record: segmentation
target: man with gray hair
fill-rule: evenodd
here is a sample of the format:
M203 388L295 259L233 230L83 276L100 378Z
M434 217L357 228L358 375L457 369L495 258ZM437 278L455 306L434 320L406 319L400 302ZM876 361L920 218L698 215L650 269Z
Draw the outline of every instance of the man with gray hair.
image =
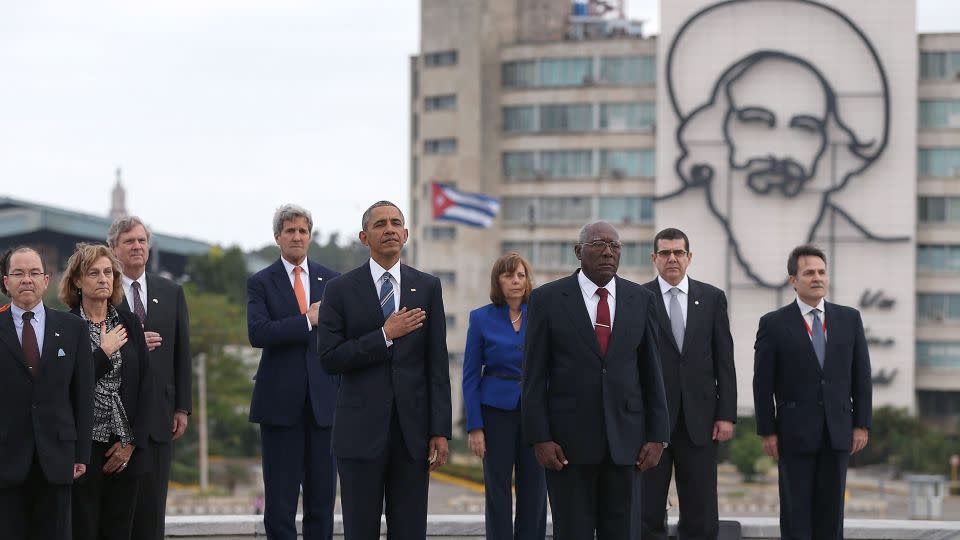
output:
M150 252L150 232L142 220L134 215L116 219L109 228L107 241L122 267L122 283L125 301L119 304L117 309L128 310L136 316L143 326L149 352L151 374L156 382L155 403L150 406L151 416L149 432L150 443L146 451L152 464L141 478L134 517L132 538L149 540L162 540L164 533L165 510L172 455L172 441L181 437L186 429L192 405L192 362L189 344L189 325L187 305L182 287L173 281L146 270Z
M294 540L298 539L295 521L299 495L303 492L303 515L302 538L306 540L329 540L333 533L333 513L336 491L336 467L331 451L331 432L338 384L338 380L323 370L317 351L317 331L319 307L327 282L339 273L306 258L312 238L313 220L309 211L297 205L286 204L277 209L273 217L273 235L280 249L280 257L275 263L251 276L247 283L248 305L248 334L251 345L262 349L250 409L250 421L260 425L265 496L264 521L267 537L279 540Z

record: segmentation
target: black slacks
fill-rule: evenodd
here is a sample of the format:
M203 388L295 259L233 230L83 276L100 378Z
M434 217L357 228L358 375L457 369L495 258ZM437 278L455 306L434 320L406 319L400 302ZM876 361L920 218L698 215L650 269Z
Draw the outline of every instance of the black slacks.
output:
M671 443L663 452L659 464L643 473L643 498L645 503L642 510L644 539L668 540L666 503L671 478L675 470L680 514L678 529L678 540L715 540L718 536L719 522L717 492L717 443L713 440L702 446L695 445L690 439L681 412L671 437Z
M29 474L22 485L0 488L0 537L27 540L70 540L72 536L71 519L71 484L56 485L48 482L35 453Z
M488 539L543 540L545 536L547 499L544 469L537 461L532 448L524 444L522 439L520 409L505 410L483 405L482 410L486 448L486 454L483 461L484 468L486 535ZM512 491L514 472L516 476L516 509L515 520L512 514L513 501Z
M265 489L264 523L267 535L272 540L294 540L298 538L296 527L296 516L298 500L302 489L303 501L302 540L331 540L333 533L333 516L336 494L336 467L331 452L331 428L316 426L310 404L307 400L301 421L293 426L277 426L261 424L262 463Z
M429 467L427 456L412 457L406 447L394 405L392 415L388 442L382 455L372 460L337 458L341 489L341 500L345 540L379 540L381 516L385 510L388 540L423 540L426 535L427 503L429 483Z
M72 495L73 525L73 540L130 540L140 476L132 471L139 468L132 460L143 457L143 453L133 456L127 469L121 472L107 475L101 470L107 459L104 454L113 444L94 441L92 445L91 463L88 465L86 473L74 482Z
M821 448L815 453L794 453L781 445L778 464L779 478L781 539L786 540L827 540L843 538L843 519L845 483L850 451L839 451L832 448L825 424Z
M555 540L582 540L595 538L599 540L639 540L641 532L640 518L641 498L640 472L635 465L616 465L608 459L604 463L593 465L569 464L559 471L546 470L546 480L553 518L553 532Z
M149 459L153 460L151 470L141 475L133 523L133 538L137 540L164 540L164 530L166 503L170 470L172 458L172 442L159 442L150 440Z

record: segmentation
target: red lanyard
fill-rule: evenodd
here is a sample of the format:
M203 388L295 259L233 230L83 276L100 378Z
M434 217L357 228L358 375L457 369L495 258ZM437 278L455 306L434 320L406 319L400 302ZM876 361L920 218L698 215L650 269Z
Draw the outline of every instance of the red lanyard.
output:
M804 324L809 336L812 338L812 330L810 326L807 322L805 317L806 316L802 317ZM824 333L826 333L826 329L825 318L822 323Z

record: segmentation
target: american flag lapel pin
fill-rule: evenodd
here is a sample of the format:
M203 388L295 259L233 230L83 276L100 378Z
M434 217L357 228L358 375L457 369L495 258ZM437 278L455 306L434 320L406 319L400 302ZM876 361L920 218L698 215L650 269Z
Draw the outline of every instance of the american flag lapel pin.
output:
M154 298L152 299L153 303L157 304L159 303L157 298Z
M410 292L416 292L416 289L414 288L412 288L411 287Z

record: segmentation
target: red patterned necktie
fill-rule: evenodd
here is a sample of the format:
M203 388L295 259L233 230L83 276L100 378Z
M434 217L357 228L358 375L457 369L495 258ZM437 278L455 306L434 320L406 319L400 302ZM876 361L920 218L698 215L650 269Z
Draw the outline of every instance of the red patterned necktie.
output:
M602 355L606 355L611 329L610 313L609 306L607 302L608 292L605 288L601 287L596 291L600 298L597 309L596 322L594 326L600 349Z

